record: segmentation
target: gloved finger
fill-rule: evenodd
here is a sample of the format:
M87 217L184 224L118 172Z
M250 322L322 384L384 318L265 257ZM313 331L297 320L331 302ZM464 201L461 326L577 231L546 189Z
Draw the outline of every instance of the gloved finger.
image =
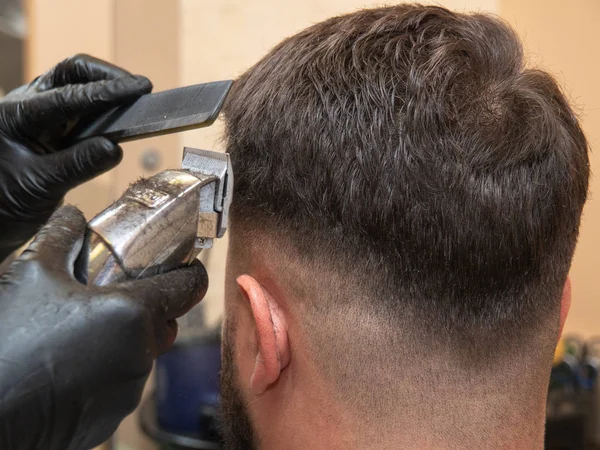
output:
M141 96L151 91L152 85L147 78L139 76L125 76L114 79L98 81L90 83L70 85L46 91L22 101L15 109L16 121L26 124L30 127L46 127L54 124L76 119L89 114L100 113L120 105L131 103Z
M172 320L182 316L198 303L205 296L208 286L208 275L202 263L198 262L188 267L174 270L170 272L139 280L131 281L119 284L118 289L126 293L140 303L150 312L155 324Z
M74 264L82 248L87 222L82 212L74 206L68 205L57 210L37 235L32 243L19 258L22 261L36 260L52 271L63 272L72 275Z
M97 137L85 140L65 150L46 155L40 158L41 165L35 168L40 178L44 180L43 188L53 198L61 198L71 189L115 167L122 160L123 154L121 147L102 137Z
M175 320L186 313L204 297L208 284L208 278L203 265L199 262L189 267L176 270L149 278L128 283L124 286L120 285L121 290L124 290L127 297L133 299L141 305L148 315L152 328L154 343L152 353L154 358L168 351L175 341L178 327Z
M96 81L108 80L132 75L128 71L100 59L84 54L78 54L64 60L36 80L39 90L46 90L71 84L83 84Z

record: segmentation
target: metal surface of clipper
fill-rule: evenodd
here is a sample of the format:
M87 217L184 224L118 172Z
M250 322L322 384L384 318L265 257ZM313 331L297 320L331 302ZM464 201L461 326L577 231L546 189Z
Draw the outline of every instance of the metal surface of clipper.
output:
M203 249L211 247L214 239L223 236L226 231L233 184L233 177L230 160L227 154L189 148L185 148L181 170L167 170L133 184L122 197L90 221L88 225L87 255L87 280L89 284L104 285L129 279L140 278L156 272L159 268L180 266L192 262Z

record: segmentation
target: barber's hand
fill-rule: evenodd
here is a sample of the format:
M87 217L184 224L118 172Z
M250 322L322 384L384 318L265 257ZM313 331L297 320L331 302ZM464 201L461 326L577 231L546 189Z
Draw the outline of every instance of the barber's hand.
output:
M119 105L133 102L140 96L151 91L152 86L149 80L140 76L134 76L119 68L86 55L78 55L62 62L27 86L16 89L0 100L0 261L29 240L47 220L70 189L116 166L122 158L121 148L104 138L92 138L69 148L63 148L61 143L69 126L84 116L96 115Z
M208 285L206 271L200 264L139 280L106 287L86 286L77 281L76 260L81 250L86 222L82 214L75 207L67 206L58 210L30 247L0 278L0 449L5 450L87 450L105 441L115 430L121 420L137 406L154 358L169 349L176 335L176 318L184 314L204 296Z

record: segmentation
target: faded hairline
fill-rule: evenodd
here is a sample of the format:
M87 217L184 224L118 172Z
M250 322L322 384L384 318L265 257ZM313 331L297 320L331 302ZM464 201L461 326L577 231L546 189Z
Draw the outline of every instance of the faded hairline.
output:
M231 231L231 250L235 258L252 259L240 262L244 266L267 261L274 279L284 296L277 300L285 303L284 309L290 313L300 335L291 337L295 345L306 344L301 353L309 359L302 361L322 384L330 389L329 394L348 415L362 425L370 424L376 430L392 429L399 417L408 412L399 406L404 401L408 406L418 398L418 406L435 409L437 417L431 423L446 423L445 416L454 416L458 412L452 405L465 399L465 389L477 392L482 402L488 397L511 396L523 389L534 392L533 386L545 386L548 376L547 369L554 353L559 326L556 314L539 318L538 327L524 330L499 342L496 335L484 329L460 335L462 340L447 339L447 334L413 308L409 291L397 292L397 308L392 312L378 307L377 292L367 280L369 274L361 271L341 271L318 253L309 258L299 252L285 235L264 225L252 226L245 221L240 227L233 218ZM519 383L512 382L509 390L505 381L519 378ZM464 420L481 420L481 417L463 416ZM435 394L444 396L444 405Z

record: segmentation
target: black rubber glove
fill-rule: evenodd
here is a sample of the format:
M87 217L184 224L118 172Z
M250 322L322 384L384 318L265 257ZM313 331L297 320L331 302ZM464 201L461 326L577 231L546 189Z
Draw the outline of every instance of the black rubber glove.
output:
M176 334L176 318L184 314L204 296L208 285L206 272L201 264L144 279L103 288L83 285L76 280L75 263L82 246L86 221L75 207L67 206L58 210L20 258L16 260L0 278L0 449L5 450L87 450L105 441L115 430L120 421L138 405L153 359L171 346Z
M93 138L66 149L60 144L69 128L81 117L90 117L119 105L132 102L140 96L151 91L152 86L149 80L140 76L134 76L119 68L86 55L79 55L64 61L28 85L14 90L0 101L0 261L29 240L48 219L70 189L116 166L122 160L122 150L105 138Z

